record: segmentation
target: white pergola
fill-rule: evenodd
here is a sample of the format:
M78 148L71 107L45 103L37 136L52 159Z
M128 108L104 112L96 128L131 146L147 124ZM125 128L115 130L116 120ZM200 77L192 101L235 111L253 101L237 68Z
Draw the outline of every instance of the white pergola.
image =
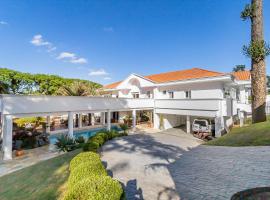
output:
M107 112L107 129L111 130L111 112L124 111L132 111L133 125L134 129L136 125L136 110L150 110L154 108L154 99L122 99L103 97L91 97L59 96L32 96L10 95L1 95L0 98L1 127L1 133L3 140L2 148L3 152L3 159L6 160L12 159L12 146L13 124L13 118L36 116L42 116L47 117L47 122L49 122L51 115L59 115L68 114L68 136L73 137L74 126L73 123L73 118L74 114L89 113L95 113L99 112L102 113L102 123L105 124L105 117ZM79 115L79 127L81 127L81 115ZM49 127L47 127L48 132Z

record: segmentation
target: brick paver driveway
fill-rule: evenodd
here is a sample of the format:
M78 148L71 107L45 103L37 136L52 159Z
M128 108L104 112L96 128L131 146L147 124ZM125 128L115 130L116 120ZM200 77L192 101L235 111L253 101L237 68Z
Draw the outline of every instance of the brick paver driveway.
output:
M143 134L137 134L110 141L102 148L102 160L107 164L107 168L115 178L119 180L125 185L128 199L145 199L150 200L163 199L228 199L237 191L253 187L266 186L270 186L270 147L244 147L240 148L226 147L214 147L199 145L199 141L191 136L184 133L178 129L172 129L161 133Z

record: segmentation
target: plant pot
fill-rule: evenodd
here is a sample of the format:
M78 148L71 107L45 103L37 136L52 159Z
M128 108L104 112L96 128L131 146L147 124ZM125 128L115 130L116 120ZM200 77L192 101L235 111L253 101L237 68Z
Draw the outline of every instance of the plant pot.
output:
M17 158L18 157L24 155L24 151L22 150L16 150L15 154Z

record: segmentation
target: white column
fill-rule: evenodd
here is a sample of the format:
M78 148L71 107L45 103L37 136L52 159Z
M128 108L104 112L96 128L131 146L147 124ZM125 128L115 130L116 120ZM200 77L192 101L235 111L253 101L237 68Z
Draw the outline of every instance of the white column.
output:
M73 138L73 114L74 116L73 112L68 112L68 133L69 137Z
M186 132L190 134L191 130L190 131L191 125L190 120L190 116L186 116Z
M160 127L160 120L159 113L158 115L155 111L155 109L153 114L154 120L153 119L154 123L154 127L155 129L159 129Z
M94 113L91 113L91 125L94 126L95 124L95 122Z
M102 125L105 125L106 123L105 119L106 121L106 112L102 112L101 115L102 117L101 121Z
M3 151L4 153L3 160L11 160L12 158L12 141L13 123L12 116L8 115L6 116L4 116L3 138Z
M111 129L111 112L112 111L108 110L107 115L107 130L110 131Z
M240 127L243 127L244 123L244 113L241 111L239 111L239 115L238 113L240 123Z
M46 119L46 133L50 133L50 116L47 116Z
M82 128L82 114L79 114L78 123L78 128Z
M215 137L220 137L222 136L222 132L224 129L224 122L223 117L216 117L215 120Z
M132 110L132 126L133 132L136 131L136 110L134 110L136 109Z

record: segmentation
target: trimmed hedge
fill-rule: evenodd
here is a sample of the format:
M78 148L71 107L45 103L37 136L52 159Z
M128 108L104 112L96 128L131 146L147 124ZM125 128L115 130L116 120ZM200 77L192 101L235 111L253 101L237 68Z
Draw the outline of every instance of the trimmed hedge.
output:
M101 162L99 155L93 152L83 152L81 153L76 156L71 160L69 168L70 170L71 171L81 164L87 162L97 163Z
M87 140L87 144L86 142L83 146L83 151L90 151L97 152L97 149L102 146L105 142L112 139L116 137L127 136L128 134L126 132L120 133L118 131L114 130L109 131L105 130L100 130L100 131L96 133L97 134Z
M97 177L94 177L86 178L79 182L70 189L67 193L64 199L65 200L120 200L123 193L123 190L119 182L115 180L108 176L101 176Z
M99 161L95 163L88 160L86 160L85 163L82 163L78 166L73 169L70 174L68 181L68 187L71 187L77 183L85 178L92 176L106 176L107 174L107 173L104 167L101 162L102 161Z
M70 163L70 175L68 181L68 188L67 192L64 197L64 200L119 200L124 197L124 192L120 183L108 176L106 171L100 159L99 155L93 152L84 152L79 154L72 159Z

